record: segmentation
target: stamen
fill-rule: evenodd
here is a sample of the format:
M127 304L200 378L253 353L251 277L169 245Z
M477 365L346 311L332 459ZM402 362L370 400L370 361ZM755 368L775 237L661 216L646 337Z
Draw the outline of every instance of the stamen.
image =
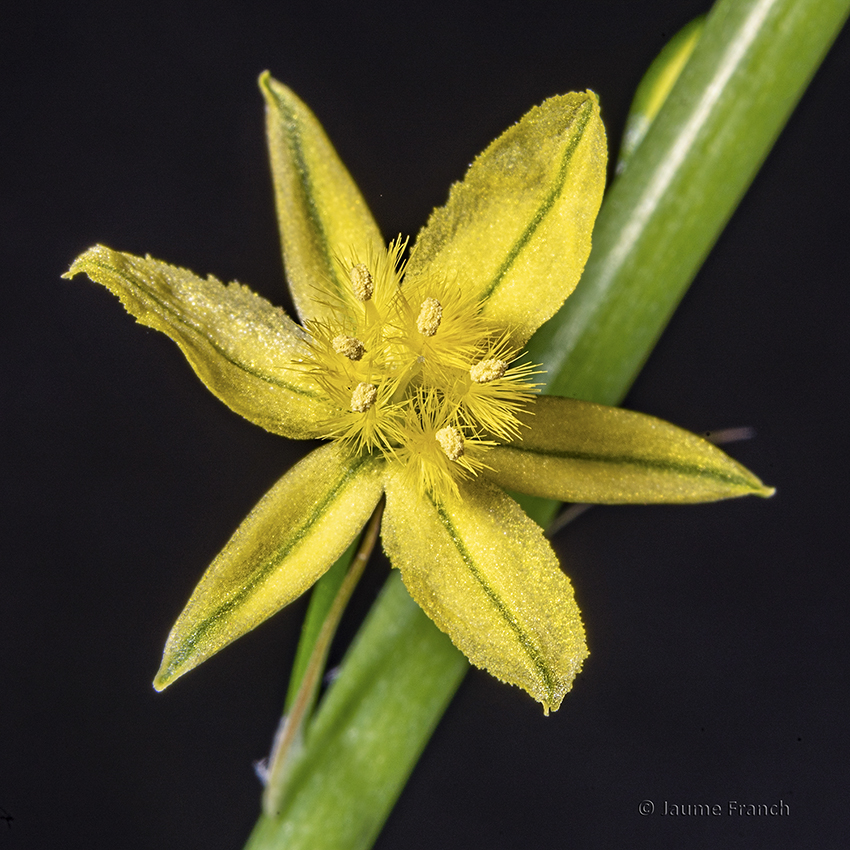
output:
M446 456L452 461L456 461L464 455L464 440L460 431L456 428L450 426L441 429L435 433L435 437Z
M374 288L372 275L365 264L361 263L352 267L350 274L350 278L355 296L359 301L364 302L369 301L372 297Z
M373 384L361 382L357 386L352 394L351 403L351 411L359 413L363 413L369 410L375 403L377 396L377 387Z
M470 375L473 381L480 384L488 383L504 376L507 370L509 364L504 360L492 359L486 359L472 366L470 370Z
M422 335L430 337L435 335L440 325L443 311L440 303L437 299L429 297L423 301L417 323L417 329Z
M335 352L344 356L353 361L359 361L364 354L365 348L362 342L356 338L341 334L333 338L332 342L332 346Z

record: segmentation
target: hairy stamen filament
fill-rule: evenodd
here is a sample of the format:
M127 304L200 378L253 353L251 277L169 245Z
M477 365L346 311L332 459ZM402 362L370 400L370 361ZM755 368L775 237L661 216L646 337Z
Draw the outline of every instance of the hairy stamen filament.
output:
M529 379L535 368L526 364L512 366L519 354L510 344L508 332L494 328L481 314L481 305L468 297L457 280L430 278L402 282L400 256L405 244L399 240L384 255L372 250L362 263L355 258L336 260L351 282L350 297L334 307L334 318L307 326L311 339L308 366L337 412L327 420L327 436L345 442L354 452L377 451L398 464L420 489L441 500L459 495L458 481L476 475L485 467L481 457L493 443L489 438L512 439L520 432L518 416L537 388Z

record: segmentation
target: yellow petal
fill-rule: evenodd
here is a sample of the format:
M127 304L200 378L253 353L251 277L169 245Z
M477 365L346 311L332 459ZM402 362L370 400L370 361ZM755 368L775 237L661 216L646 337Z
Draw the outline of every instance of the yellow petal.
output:
M267 103L267 132L286 273L298 313L303 321L326 317L329 313L326 300L351 299L351 281L335 261L335 254L365 262L382 249L383 243L377 226L359 191L315 116L293 92L264 72L258 81Z
M461 498L438 505L426 495L419 497L416 486L399 474L387 477L387 500L382 529L384 547L393 565L399 569L409 593L439 627L471 661L501 680L524 688L548 710L557 709L588 653L579 612L571 586L540 528L503 491L480 479L460 483Z
M317 424L332 414L323 394L303 370L293 369L293 360L303 357L303 333L285 313L237 282L225 286L211 276L205 280L186 270L147 257L143 258L96 245L76 259L64 278L83 272L118 296L126 309L142 324L163 332L177 343L202 381L213 393L236 412L269 431L295 439L320 436Z
M578 400L543 396L537 399L523 420L529 427L523 429L520 439L487 452L488 477L504 487L542 497L573 502L610 504L623 503L699 503L747 495L771 496L775 491L716 447L693 434L654 417Z
M540 325L555 313L578 282L590 252L592 228L601 202L606 173L606 141L596 96L591 92L553 97L534 109L490 145L471 165L463 181L453 186L446 206L435 210L419 237L407 268L407 278L433 274L455 278L479 298L488 300L483 314L512 331L514 345L522 345Z
M317 449L290 470L260 501L207 570L170 633L154 686L158 691L253 628L304 592L338 559L365 524L381 497L383 461L367 458L352 459L334 443Z

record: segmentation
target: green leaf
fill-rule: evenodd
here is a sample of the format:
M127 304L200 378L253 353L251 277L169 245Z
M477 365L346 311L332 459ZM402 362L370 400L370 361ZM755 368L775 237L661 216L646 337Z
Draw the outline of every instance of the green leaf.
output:
M170 633L154 685L159 691L257 625L308 589L341 555L363 527L381 497L383 485L383 460L364 458L352 460L337 444L329 444L314 451L286 473L255 507L205 573Z
M713 445L691 433L656 418L627 410L571 399L542 396L529 411L521 437L508 445L496 447L487 453L488 477L503 487L536 496L563 501L602 504L642 503L696 503L748 495L772 496L773 489L765 487L754 475Z
M452 187L447 205L434 211L418 237L406 271L406 285L418 277L453 276L461 269L460 284L479 300L485 300L484 315L503 327L511 328L514 345L522 346L541 323L552 316L577 284L590 251L592 230L604 189L607 154L606 141L596 96L591 92L553 97L533 109L476 158L462 182Z
M674 35L655 59L641 81L635 94L627 120L616 170L620 174L644 137L689 59L704 29L705 16L700 16L689 23Z
M384 247L380 232L363 198L314 115L294 93L265 72L260 76L259 84L267 103L267 133L274 183L278 218L287 277L299 316L303 322L328 315L329 303L350 298L350 283L333 253L342 249L360 261L365 261Z
M64 277L69 278L83 272L119 297L124 307L141 323L162 332L177 343L200 378L215 395L237 413L269 431L295 439L315 438L321 434L319 424L333 412L307 373L292 369L292 362L305 356L304 333L284 312L237 282L224 286L211 275L205 280L188 271L147 257L143 258L96 245L76 259Z
M460 497L437 504L431 497L418 495L416 485L400 474L388 477L386 488L387 503L382 528L383 545L394 567L398 568L410 595L471 662L505 682L522 687L543 705L546 713L558 708L587 655L584 631L572 589L541 529L499 488L480 478L460 483Z

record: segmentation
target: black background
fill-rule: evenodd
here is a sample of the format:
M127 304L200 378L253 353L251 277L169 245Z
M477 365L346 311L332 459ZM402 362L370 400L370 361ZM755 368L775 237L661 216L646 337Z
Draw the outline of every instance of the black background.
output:
M665 40L707 4L680 0L679 1L408 4L256 3L42 4L3 23L2 66L2 473L0 629L0 816L0 848L240 848L256 816L260 789L251 762L265 754L276 724L303 609L297 603L160 696L150 688L165 636L201 572L256 500L304 450L240 420L205 390L169 340L134 323L108 293L83 279L58 280L73 258L95 241L246 283L280 304L285 300L256 76L266 68L297 91L320 117L387 235L414 234L477 152L534 104L555 93L592 87L600 96L612 146L616 147L634 86ZM556 545L584 612L592 654L561 710L547 719L527 696L476 671L467 677L377 842L379 848L843 847L848 809L846 483L849 247L848 242L850 34L843 33L632 391L626 404L698 431L740 425L755 427L758 437L729 450L780 491L771 502L751 499L696 508L594 508L557 537ZM643 799L673 803L788 803L789 816L678 818L637 814ZM384 579L387 564L377 561L342 629L348 637Z

